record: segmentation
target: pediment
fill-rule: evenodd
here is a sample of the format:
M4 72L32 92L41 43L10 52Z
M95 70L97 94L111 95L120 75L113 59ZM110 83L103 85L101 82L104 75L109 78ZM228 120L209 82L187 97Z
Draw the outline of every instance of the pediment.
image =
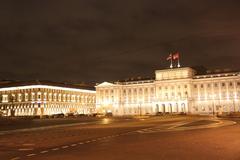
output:
M101 87L114 86L114 84L109 82L105 82L101 83L95 87Z

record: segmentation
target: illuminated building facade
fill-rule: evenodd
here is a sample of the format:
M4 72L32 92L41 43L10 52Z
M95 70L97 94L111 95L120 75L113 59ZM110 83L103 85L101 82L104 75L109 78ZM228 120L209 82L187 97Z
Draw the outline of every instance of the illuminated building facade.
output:
M96 110L101 113L111 112L115 115L136 115L155 114L159 112L164 113L178 113L201 114L219 114L233 112L240 112L240 104L239 100L240 94L240 73L228 71L205 72L204 74L199 74L195 69L187 67L182 68L177 68L158 70L155 71L155 78L147 80L126 81L110 83L108 82L104 82L96 86Z
M95 93L94 88L84 86L74 85L69 85L57 83L49 82L42 82L36 81L38 82L24 82L1 84L0 87L0 111L6 116L38 116L58 114L62 113L65 114L70 113L85 114L89 114L95 112Z

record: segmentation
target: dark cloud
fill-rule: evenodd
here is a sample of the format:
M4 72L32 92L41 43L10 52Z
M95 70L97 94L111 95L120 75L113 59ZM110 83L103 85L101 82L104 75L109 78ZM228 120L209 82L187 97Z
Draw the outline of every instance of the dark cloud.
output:
M168 53L177 50L182 53L182 62L184 66L201 65L211 68L218 67L223 68L227 67L236 68L240 68L238 60L240 57L239 51L240 33L239 29L240 25L239 14L240 1L236 0L221 1L217 0L175 0L171 1L163 0L145 0L115 1L111 0L67 1L60 0L52 1L44 0L40 1L24 0L21 1L13 0L11 1L0 2L0 52L1 56L0 71L0 77L6 79L46 79L56 81L85 82L124 79L126 77L142 75L143 76L150 76L154 73L154 69L166 68L169 64L165 60Z

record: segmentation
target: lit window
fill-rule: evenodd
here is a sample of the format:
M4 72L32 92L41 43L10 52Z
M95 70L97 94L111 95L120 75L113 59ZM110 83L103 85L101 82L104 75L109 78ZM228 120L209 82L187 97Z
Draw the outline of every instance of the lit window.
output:
M154 92L154 88L151 88L151 92L153 93Z
M35 98L35 92L34 94L33 92L31 98L33 102Z
M28 93L26 93L25 96L25 101L28 101Z
M21 102L22 98L21 94L18 94L18 101Z
M226 96L226 92L222 92L222 97L225 98Z
M180 98L182 96L181 92L179 92L178 95Z
M2 100L3 104L4 102L8 102L8 95L2 95Z
M168 97L168 93L165 93L165 97Z

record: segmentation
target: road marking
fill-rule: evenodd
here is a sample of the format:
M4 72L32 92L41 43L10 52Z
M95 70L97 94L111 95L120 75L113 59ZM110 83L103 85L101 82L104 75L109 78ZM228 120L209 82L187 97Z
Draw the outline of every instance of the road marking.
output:
M87 141L84 143L90 143L92 141Z
M62 146L63 149L70 147L68 146Z
M21 148L17 150L21 151L29 151L34 149L32 148Z
M97 140L93 139L92 142L95 142Z
M82 142L77 143L81 145L85 143Z
M43 154L48 152L48 150L43 151L39 152Z
M77 145L78 144L73 144L70 146L74 146L73 147Z
M59 148L54 148L51 150L55 151L60 149Z
M9 160L19 160L21 158L19 157L15 157L11 159Z
M29 157L34 156L37 154L32 153L34 154L29 154L25 156Z
M36 144L28 143L24 143L26 144L22 144L22 146L34 146Z

